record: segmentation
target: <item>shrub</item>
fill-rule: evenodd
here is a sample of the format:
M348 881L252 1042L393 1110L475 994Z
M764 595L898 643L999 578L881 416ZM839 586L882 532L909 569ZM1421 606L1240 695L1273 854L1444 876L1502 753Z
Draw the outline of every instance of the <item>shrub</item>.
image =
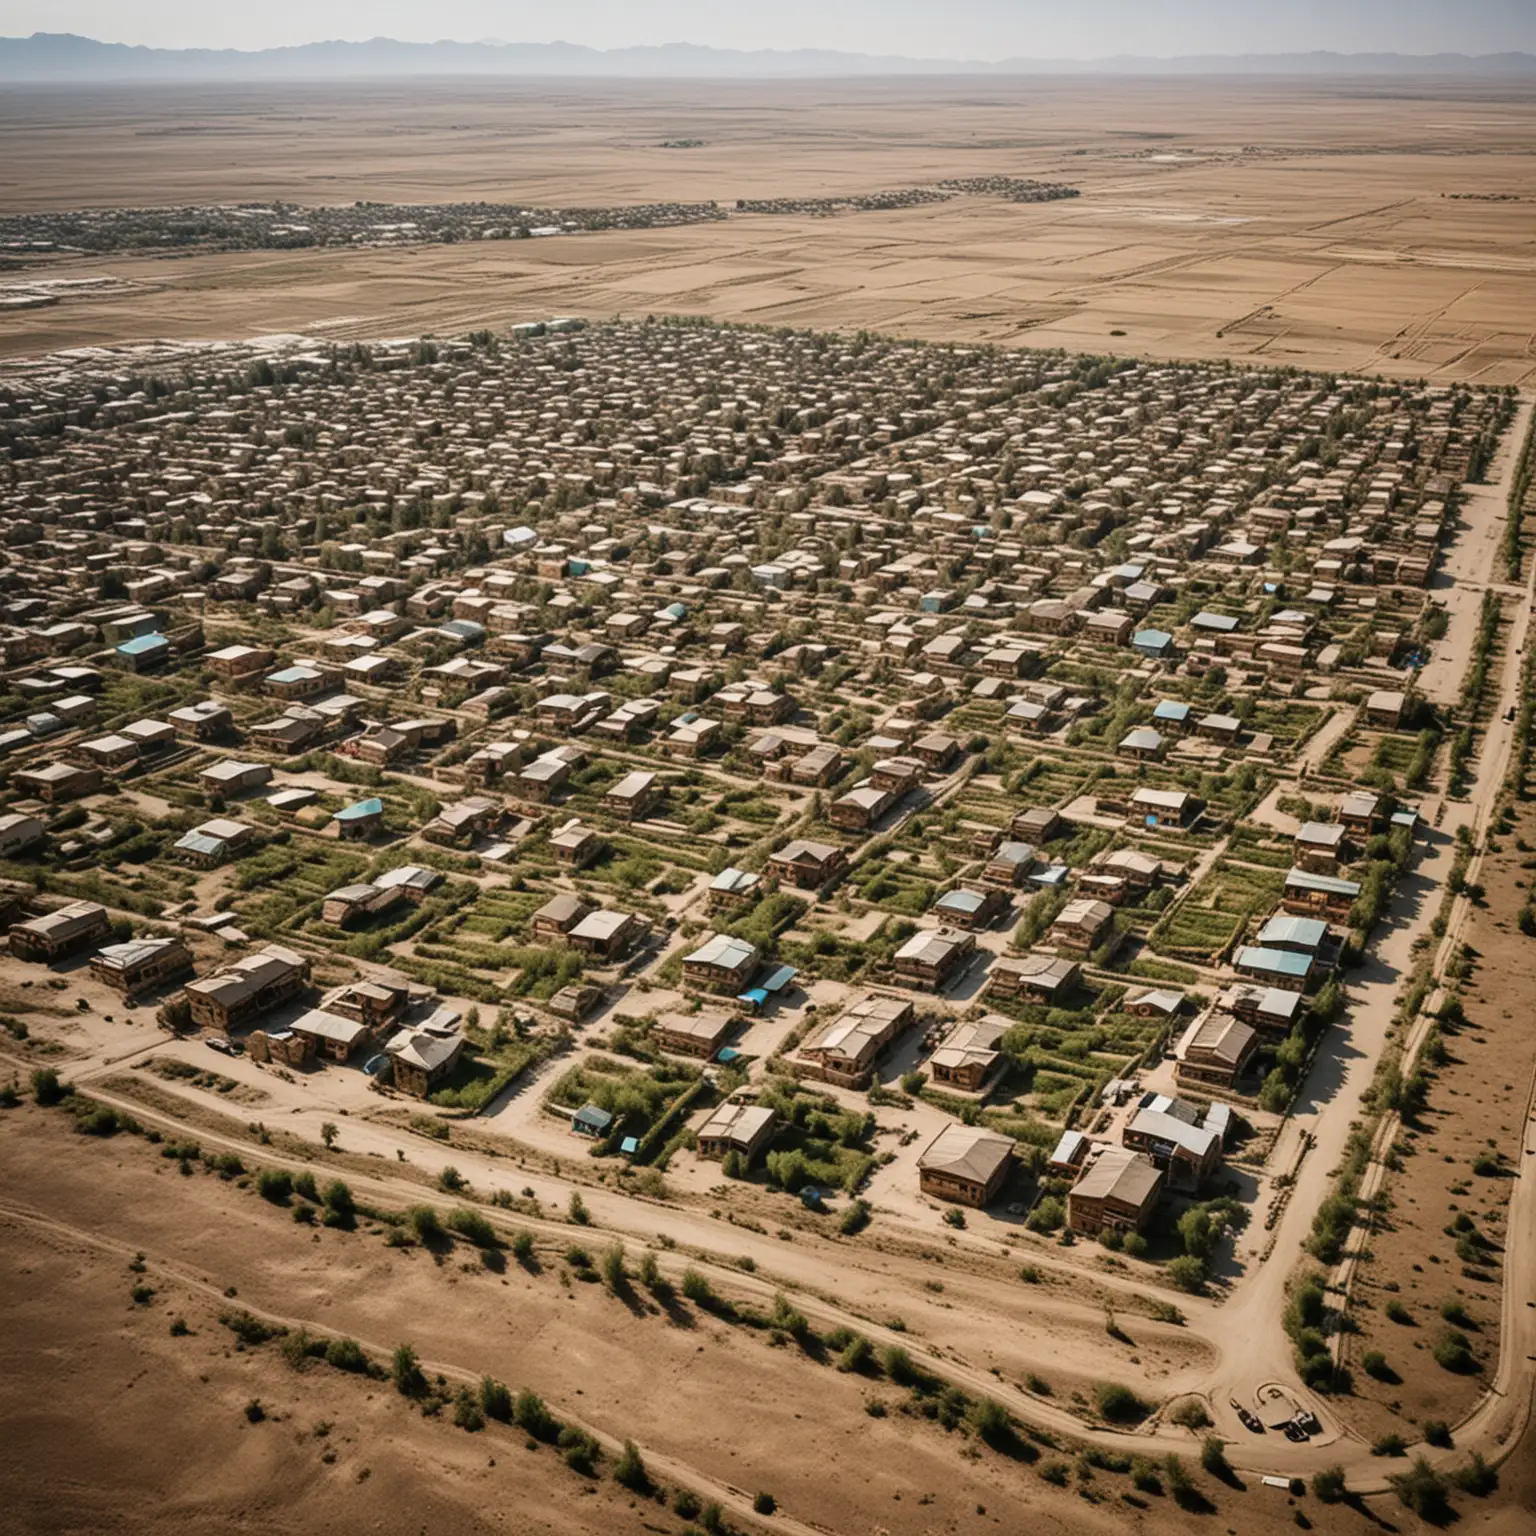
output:
M568 1213L570 1221L575 1224L584 1225L589 1223L590 1217L582 1197L579 1191L573 1191L570 1197L568 1205Z
M860 1198L855 1200L845 1209L839 1224L839 1229L842 1235L849 1236L855 1235L869 1224L871 1208L867 1200Z
M690 1489L680 1488L675 1492L672 1503L673 1512L683 1519L692 1521L701 1511L701 1502L697 1494Z
M1347 1491L1345 1474L1342 1466L1332 1465L1317 1472L1312 1479L1312 1493L1323 1503L1336 1503L1345 1497Z
M425 1205L417 1205L406 1212L406 1223L418 1242L429 1248L442 1245L446 1240L446 1233L439 1215L435 1208Z
M1424 1422L1423 1433L1426 1443L1441 1448L1451 1448L1454 1442L1450 1428L1445 1420L1431 1419Z
M322 1201L326 1211L328 1221L335 1223L350 1221L355 1213L355 1201L349 1186L338 1178L328 1182L322 1193Z
M259 1399L253 1397L245 1406L244 1413L247 1421L253 1424L262 1422L266 1418L265 1410Z
M467 1387L461 1387L455 1398L454 1413L454 1423L458 1427L472 1433L482 1430L485 1425L485 1416L477 1399Z
M861 1335L854 1335L843 1348L837 1360L837 1370L844 1372L860 1372L868 1369L874 1358L873 1346L867 1338Z
M1026 1224L1030 1230L1038 1232L1049 1232L1058 1229L1065 1221L1065 1207L1060 1198L1053 1196L1047 1196L1039 1201L1029 1215Z
M517 1394L513 1404L512 1422L535 1440L554 1441L560 1430L559 1423L547 1408L541 1397L530 1389L524 1389Z
M369 1366L368 1357L358 1342L350 1338L336 1338L327 1343L324 1357L327 1364L337 1369L354 1373L365 1373Z
M716 1298L709 1281L704 1275L690 1266L684 1273L681 1286L683 1297L698 1305L705 1306L713 1304Z
M293 1177L293 1190L302 1197L316 1204L320 1203L320 1197L313 1173L308 1170L304 1170Z
M291 1197L293 1186L292 1176L285 1170L265 1168L258 1171L256 1178L256 1185L258 1192L262 1198L274 1203L283 1203Z
M1390 1478L1389 1482L1403 1505L1422 1518L1435 1522L1443 1520L1448 1513L1445 1481L1421 1455L1416 1458L1411 1468Z
M1362 1357L1362 1367L1366 1374L1379 1381L1389 1381L1397 1379L1396 1374L1388 1365L1384 1354L1379 1351L1368 1351Z
M130 1293L132 1301L139 1305L147 1305L155 1293L154 1288L142 1282L133 1286Z
M594 1476L600 1455L600 1448L595 1440L585 1431L574 1425L567 1425L559 1431L557 1442L567 1466L585 1477Z
M1454 1329L1445 1329L1433 1347L1434 1360L1443 1368L1456 1374L1471 1374L1479 1369L1478 1363L1472 1352L1466 1335Z
M499 1244L495 1229L483 1213L468 1207L457 1207L447 1216L446 1225L451 1231L476 1246L485 1249L497 1248Z
M1394 1457L1406 1454L1406 1442L1402 1436L1395 1432L1388 1432L1379 1437L1371 1446L1371 1454L1380 1457Z
M993 1398L980 1398L971 1405L968 1416L972 1426L983 1441L995 1449L1005 1448L1013 1441L1014 1433L1012 1421L1006 1409Z
M506 1385L488 1375L482 1377L479 1390L481 1410L487 1418L506 1423L512 1422L513 1404L511 1393Z
M65 1095L65 1089L56 1070L44 1067L33 1070L30 1080L34 1098L37 1104L44 1107L50 1107L59 1103Z
M1121 1384L1101 1381L1094 1387L1094 1399L1100 1415L1106 1420L1113 1423L1134 1423L1143 1420L1149 1411L1148 1405L1131 1389Z
M1215 1476L1224 1477L1230 1472L1230 1466L1225 1455L1225 1442L1219 1436L1209 1435L1203 1440L1201 1450L1201 1465L1205 1471Z
M652 1484L642 1458L633 1442L626 1439L621 1453L613 1468L614 1481L643 1496L651 1491Z
M621 1242L615 1241L605 1250L601 1263L601 1268L604 1281L610 1291L616 1294L624 1290L628 1277L625 1261L625 1251Z
M1479 1497L1486 1497L1498 1487L1498 1475L1496 1470L1489 1465L1481 1453L1474 1450L1468 1462L1450 1474L1452 1482L1461 1490Z
M1122 1243L1123 1252L1130 1257L1139 1258L1144 1256L1148 1249L1148 1241L1140 1232L1130 1231L1125 1234Z
M919 1378L917 1370L908 1351L904 1347L892 1345L884 1348L880 1354L880 1363L886 1374L893 1383L900 1386L911 1386L916 1384Z
M526 1265L533 1256L534 1248L534 1240L532 1234L525 1230L519 1230L513 1237L511 1241L511 1251L518 1262Z
M1194 1431L1209 1427L1212 1421L1204 1403L1194 1398L1188 1398L1176 1405L1168 1414L1169 1420L1179 1426Z
M1068 1483L1071 1469L1065 1461L1053 1460L1043 1463L1040 1469L1040 1476L1046 1481L1058 1487L1064 1487Z
M413 1347L406 1342L396 1347L393 1353L391 1367L391 1378L398 1392L404 1396L414 1398L423 1395L427 1388L426 1378L420 1367L419 1359Z
M1384 1309L1387 1318L1395 1323L1406 1326L1413 1326L1414 1321L1411 1313L1404 1303L1398 1300L1391 1300Z
M641 1284L654 1293L664 1284L662 1279L657 1258L654 1250L644 1249L637 1265L637 1276Z
M1162 1493L1162 1484L1156 1469L1151 1462L1144 1457L1138 1456L1132 1459L1130 1474L1132 1484L1138 1491L1158 1494Z
M1203 1290L1205 1281L1205 1266L1201 1259L1185 1254L1170 1260L1166 1267L1168 1278L1178 1288L1195 1295Z
M767 1516L774 1514L777 1507L775 1498L772 1494L765 1492L760 1492L755 1495L753 1502L753 1509L756 1514Z

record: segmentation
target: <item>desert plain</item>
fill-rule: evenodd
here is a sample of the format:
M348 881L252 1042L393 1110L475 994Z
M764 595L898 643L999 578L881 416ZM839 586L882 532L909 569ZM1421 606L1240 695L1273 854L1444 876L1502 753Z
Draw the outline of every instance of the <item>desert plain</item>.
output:
M1191 987L1189 1013L1231 982L1226 941L1167 960L1180 911L1233 912L1239 942L1271 907L1223 909L1223 892L1276 893L1312 811L1388 782L1422 819L1351 962L1344 1015L1313 1047L1305 1076L1277 1113L1249 1079L1225 1197L1244 1207L1210 1257L1209 1285L1176 1290L1153 1258L1025 1224L1042 1191L957 1221L918 1188L917 1157L940 1125L977 1118L919 1070L932 1042L883 1062L867 1092L879 1130L844 1127L879 1191L817 1215L775 1179L729 1178L684 1140L664 1144L661 1168L587 1155L559 1095L601 1082L604 1054L628 1052L660 1084L677 1085L648 1031L647 988L673 989L703 926L704 838L762 862L764 830L828 832L821 795L765 792L765 824L742 812L755 782L735 754L682 774L636 737L608 755L659 773L700 821L652 833L613 822L608 777L576 786L571 806L620 845L590 880L481 839L439 856L402 818L459 783L464 754L408 753L374 779L349 774L351 745L284 764L275 785L327 808L383 787L388 828L369 876L408 844L477 922L457 933L451 911L393 945L417 981L441 961L440 991L488 1060L539 1043L483 1113L380 1094L354 1063L223 1054L224 1033L124 1002L82 959L0 964L0 1073L23 1100L0 1111L0 1477L8 1529L785 1533L1531 1530L1534 1148L1528 802L1531 388L1536 381L1536 102L1521 85L1415 80L420 81L332 86L10 90L0 99L0 215L237 202L305 207L482 202L544 209L716 203L723 217L661 228L289 251L0 252L0 388L139 408L143 379L166 369L164 391L205 367L196 343L252 343L265 426L239 448L332 449L324 394L286 416L282 357L346 354L364 377L390 337L395 378L438 379L475 361L457 338L574 316L588 323L528 342L560 368L611 368L605 337L642 347L649 317L1213 367L1179 381L1197 394L1226 364L1296 391L1287 467L1308 473L1317 435L1299 424L1314 374L1329 444L1354 432L1396 462L1354 380L1410 381L1411 434L1445 444L1425 581L1342 577L1310 620L1357 654L1276 686L1272 678L1210 685L1049 638L1047 667L1129 726L1165 686L1213 710L1238 697L1244 737L1190 762L1223 780L1158 923L1131 898L1127 948L1085 962L1105 1012L1136 981ZM209 794L208 807L256 822L247 858L161 877L210 758L181 745L86 796L94 828L133 823L134 864L61 843L74 828L7 779L7 808L49 823L33 897L105 899L119 924L176 909L200 975L280 938L304 950L319 983L367 981L391 953L353 948L313 908L351 866L332 826ZM953 701L962 765L850 845L882 878L821 892L774 928L823 1021L852 999L836 944L876 943L908 900L974 873L988 816L998 835L1027 800L1082 816L1084 868L1145 831L1085 794L1114 751L1073 724L1005 745L964 742L999 694ZM204 669L204 651L270 646L302 670L361 610L300 472L272 545L155 506L123 538L169 551L210 586L197 639L159 683L110 671L101 729L227 693L245 759L271 706ZM486 570L562 640L635 635L630 614L577 586L586 561L472 542L474 516L499 535L499 508L422 496L426 524L368 514L371 553L419 553L425 527L452 547L412 590L477 601ZM745 620L715 659L796 691L796 748L849 731L845 747L907 684L814 615L754 597L718 615ZM640 909L662 935L622 970L592 967L605 996L556 1046L550 990L517 993L483 956L516 942L546 896L614 899ZM1338 1252L1323 1251L1334 1389L1297 1375L1311 1348L1280 1329L1338 1171L1370 1131L1365 1177L1350 1185L1356 1224ZM455 721L462 746L511 731L411 660L387 684L348 683L365 713ZM668 553L640 507L591 489L516 506L575 549L621 536ZM1249 629L1312 599L1277 539L1285 590L1268 590L1257 546L1237 568L1194 574ZM305 609L225 600L202 553L330 583ZM1070 184L1078 197L1015 203L980 191L880 209L823 202L990 176ZM74 467L23 462L6 488L50 533L78 512ZM787 483L820 474L823 422L808 412L733 424L776 456L805 434ZM535 695L595 673L513 666L520 748L549 734ZM1168 1040L1142 1055L1026 1008L1065 1054L1122 1054L1171 1082ZM1239 1401L1318 1406L1311 1442L1260 1437L1236 1416ZM1007 409L1005 389L953 406L942 380L879 409L920 413L938 401L950 454L968 408ZM1382 727L1366 698L1423 652L1407 705L1424 728ZM1107 576L1143 554L1097 536L1061 541L1059 591L1080 559ZM1430 1447L1452 1504L1406 1502L1390 1480ZM87 594L121 606L109 521L95 526ZM830 637L854 658L835 685L812 683L822 659L775 660ZM809 1026L747 1021L776 1072ZM713 590L675 591L649 564L627 596L679 594L715 618ZM735 500L777 538L806 505ZM1424 1078L1389 1102L1371 1073L1386 1055ZM173 423L151 452L211 473ZM841 1085L809 1115L864 1114L866 1099ZM1152 598L1149 619L1183 631L1198 606ZM509 1423L495 1385L537 1396L566 1434L521 1399ZM875 408L859 428L876 459L893 448ZM811 504L847 543L843 493ZM64 543L39 589L76 586ZM707 370L688 377L712 421L723 410ZM512 807L539 853L549 829L525 802ZM977 1011L958 989L937 1016L945 1028ZM1320 554L1321 525L1297 519L1297 550ZM1317 1493L1317 1474L1347 1471L1350 1494ZM1008 958L1001 933L981 941L981 965ZM738 200L788 200L782 213L737 209ZM1467 1363L1442 1366L1449 1329Z

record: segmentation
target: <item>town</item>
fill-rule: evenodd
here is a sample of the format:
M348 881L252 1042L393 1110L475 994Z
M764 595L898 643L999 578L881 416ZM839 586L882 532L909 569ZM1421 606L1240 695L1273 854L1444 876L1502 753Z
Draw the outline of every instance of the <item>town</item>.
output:
M1514 407L1505 393L679 323L549 321L470 336L330 349L284 340L163 356L69 355L19 373L0 392L7 481L3 866L13 969L64 991L97 1052L165 1032L148 1070L191 1062L304 1104L364 1117L403 1097L560 1157L583 1152L699 1193L719 1184L819 1213L889 1211L939 1231L983 1220L1012 1242L1090 1235L1200 1290L1211 1256L1180 1241L1183 1213L1243 1205L1256 1232L1293 1171L1280 1128L1322 1037L1351 1028L1348 988L1393 889L1429 828L1419 812L1449 715L1425 687L1450 619L1426 593L1466 480L1479 474Z

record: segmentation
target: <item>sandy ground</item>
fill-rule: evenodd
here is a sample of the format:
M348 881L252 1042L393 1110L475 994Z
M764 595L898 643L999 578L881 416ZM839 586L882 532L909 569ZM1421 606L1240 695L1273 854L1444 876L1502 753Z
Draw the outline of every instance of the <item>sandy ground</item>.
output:
M1536 106L1517 86L1422 81L1391 95L1375 83L942 80L703 84L459 82L296 87L8 92L0 107L0 195L9 209L281 198L301 204L478 198L557 206L866 193L991 172L1071 181L1084 195L1068 202L1016 206L977 196L918 209L824 217L739 215L712 225L533 241L395 250L108 258L27 266L22 277L115 277L120 285L0 319L0 351L14 356L67 346L160 337L205 338L300 330L331 338L453 330L550 314L692 313L772 324L873 328L926 338L1266 361L1504 383L1531 379L1536 260L1530 241ZM702 149L664 150L663 139L702 138Z
M1529 878L1520 844L1528 840L1536 820L1528 811L1483 867L1488 903L1475 911L1464 938L1476 960L1463 990L1467 1024L1446 1034L1447 1060L1432 1071L1428 1110L1399 1139L1406 1163L1386 1184L1390 1206L1369 1235L1369 1260L1360 1267L1354 1311L1362 1331L1351 1339L1348 1355L1362 1409L1356 1420L1371 1433L1384 1433L1395 1410L1419 1421L1430 1416L1457 1424L1487 1388L1487 1365L1497 1359L1501 1335L1501 1273L1510 1197L1521 1169L1536 1059L1536 1040L1521 1002L1536 980L1536 954L1513 922ZM1431 1348L1447 1326L1439 1311L1446 1302L1464 1305L1471 1322L1456 1325L1468 1337L1482 1368L1476 1374L1454 1375L1435 1363ZM1465 1213L1494 1244L1487 1263L1467 1267L1455 1254L1454 1220ZM1399 1380L1373 1381L1359 1366L1367 1351L1380 1351ZM1502 1153L1500 1172L1477 1175L1471 1167L1476 1157ZM1384 1311L1394 1299L1408 1309L1412 1322L1395 1322Z
M1055 1532L1168 1531L1180 1516L1165 1498L1135 1499L1124 1478L1101 1472L1074 1492L1042 1481L1033 1456L1000 1457L894 1408L901 1397L887 1383L838 1372L749 1330L723 1327L684 1305L665 1311L640 1293L623 1302L597 1285L573 1283L557 1244L541 1244L535 1266L497 1273L456 1251L437 1263L425 1252L388 1250L374 1233L314 1232L249 1191L200 1172L185 1179L137 1137L82 1145L67 1133L65 1116L26 1107L0 1116L0 1298L12 1323L0 1348L0 1445L9 1490L7 1528L27 1531L134 1530L405 1530L398 1509L408 1503L412 1531L679 1531L685 1522L602 1481L590 1483L496 1427L476 1437L414 1414L389 1387L317 1367L295 1374L270 1349L237 1352L216 1316L228 1306L358 1339L377 1359L408 1338L430 1373L470 1381L483 1372L540 1391L554 1411L593 1430L609 1445L632 1435L658 1479L743 1505L766 1488L780 1503L775 1520L732 1515L745 1530L917 1533L1031 1529ZM1285 1495L1257 1489L1242 1494L1205 1479L1217 1510L1254 1533L1291 1526ZM1348 1528L1343 1514L1306 1501L1323 1530ZM861 1407L871 1396L887 1400L894 1411L874 1420ZM243 1406L257 1397L267 1421L247 1424ZM128 1293L140 1281L155 1293L137 1306ZM186 1318L190 1335L171 1336L173 1318Z

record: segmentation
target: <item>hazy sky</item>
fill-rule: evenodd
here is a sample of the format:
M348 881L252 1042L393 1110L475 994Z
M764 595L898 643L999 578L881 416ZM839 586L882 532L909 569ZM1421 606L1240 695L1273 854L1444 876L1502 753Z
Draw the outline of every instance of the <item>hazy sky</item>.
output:
M1536 50L1536 0L752 0L539 0L258 0L0 0L0 35L69 31L110 41L156 45L255 48L333 38L395 37L414 40L566 41L604 47L683 41L740 48L813 46L945 58L1096 57L1124 53L1157 55L1321 50L1402 52Z

